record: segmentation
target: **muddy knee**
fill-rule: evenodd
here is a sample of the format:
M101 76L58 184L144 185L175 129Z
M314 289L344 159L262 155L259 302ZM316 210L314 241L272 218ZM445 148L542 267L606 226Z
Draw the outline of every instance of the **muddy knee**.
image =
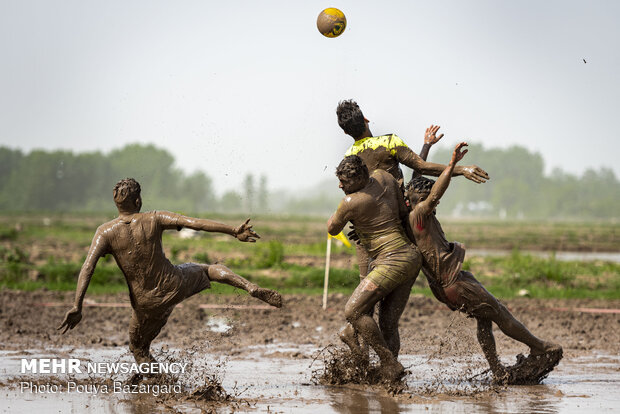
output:
M362 315L363 314L358 307L354 304L346 303L345 308L344 314L345 318L350 324L354 324Z

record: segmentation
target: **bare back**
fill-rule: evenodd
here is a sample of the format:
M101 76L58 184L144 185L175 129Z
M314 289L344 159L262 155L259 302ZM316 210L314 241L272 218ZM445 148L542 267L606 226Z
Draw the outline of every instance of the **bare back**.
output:
M153 211L155 212L136 213L128 218L117 218L99 227L96 237L100 234L107 246L106 253L112 254L125 277L129 287L131 300L134 306L147 306L151 303L160 302L180 283L181 271L166 258L163 249L161 240L163 231L168 228L174 228L179 215L174 213Z

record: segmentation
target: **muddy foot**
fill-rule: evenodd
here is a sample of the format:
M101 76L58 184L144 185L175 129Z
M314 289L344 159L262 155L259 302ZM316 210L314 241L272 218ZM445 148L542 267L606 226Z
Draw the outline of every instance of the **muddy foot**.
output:
M562 347L558 344L557 344L550 342L544 342L544 348L537 352L535 352L531 350L530 353L529 357L531 357L543 355L549 353L562 353Z
M563 355L562 347L556 346L542 354L525 357L520 353L517 357L517 363L508 369L509 379L508 384L538 384L557 366Z
M259 287L249 293L251 296L261 300L275 307L280 308L282 307L282 299L281 295L277 292L272 290Z
M491 369L493 376L493 383L498 384L509 384L511 376L510 375L509 369L503 366L503 365L499 365L501 366Z
M380 369L380 374L383 379L388 382L398 382L401 378L405 376L406 372L402 364L396 360L392 363L382 363Z

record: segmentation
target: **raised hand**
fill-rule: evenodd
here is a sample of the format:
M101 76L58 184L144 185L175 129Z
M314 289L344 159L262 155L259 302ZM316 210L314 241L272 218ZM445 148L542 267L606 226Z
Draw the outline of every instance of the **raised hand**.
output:
M252 225L249 225L250 217L245 222L238 227L234 229L235 233L235 237L239 240L245 242L256 242L256 239L261 238L258 234L252 230Z
M82 317L81 309L77 307L73 307L72 309L67 312L63 321L57 328L57 330L65 329L60 333L64 334L67 330L72 329L81 321Z
M450 163L454 166L458 161L462 160L464 156L468 151L467 149L463 150L461 149L464 147L469 145L465 142L460 142L462 143L457 144L453 152L452 157Z
M439 126L431 125L431 126L427 128L425 133L424 140L424 144L432 145L438 142L444 135L445 134L439 134L437 137L436 134L441 126Z

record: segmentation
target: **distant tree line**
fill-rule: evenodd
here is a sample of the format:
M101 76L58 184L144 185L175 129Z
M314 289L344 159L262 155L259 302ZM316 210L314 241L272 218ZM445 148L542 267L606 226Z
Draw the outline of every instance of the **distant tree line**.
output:
M477 216L492 216L502 218L553 218L560 219L581 218L616 219L620 218L620 183L610 168L603 167L598 170L589 169L580 176L566 173L559 169L554 169L548 177L544 173L544 160L540 154L531 152L522 147L516 146L505 149L486 149L480 144L470 144L468 153L461 164L477 164L487 171L491 178L486 184L478 185L461 177L454 179L442 199L439 208L443 211L454 215ZM429 160L445 164L450 160L452 149L444 148L431 149Z
M0 210L7 211L111 211L115 209L112 197L112 187L121 178L132 177L139 181L143 189L144 207L191 212L216 211L247 211L265 208L262 196L257 199L244 197L236 193L226 193L220 200L215 195L211 179L201 171L188 175L174 167L174 157L166 151L151 145L132 144L106 154L98 152L75 154L69 151L46 151L36 150L26 154L19 150L0 147ZM261 176L260 185L266 188L266 179ZM253 178L250 174L248 186L253 186ZM250 192L253 196L256 192L252 188Z
M115 210L111 195L113 185L121 178L134 177L142 184L145 209L156 208L195 213L214 211L241 213L286 213L303 215L312 214L328 215L333 212L342 196L336 178L319 183L303 191L269 191L266 177L247 174L239 188L226 191L219 197L215 194L211 180L203 171L188 175L174 167L174 157L165 150L149 145L132 144L106 154L97 152L75 154L69 151L33 151L28 153L0 146L0 211L108 211ZM620 219L620 183L611 169L589 170L579 177L556 169L549 175L544 175L544 162L541 155L517 146L506 149L485 149L482 145L471 144L464 164L475 163L489 172L491 180L485 184L477 185L461 177L454 178L438 209L445 215L526 219L549 218L567 219L576 218ZM450 159L451 148L432 148L430 160L444 164Z

